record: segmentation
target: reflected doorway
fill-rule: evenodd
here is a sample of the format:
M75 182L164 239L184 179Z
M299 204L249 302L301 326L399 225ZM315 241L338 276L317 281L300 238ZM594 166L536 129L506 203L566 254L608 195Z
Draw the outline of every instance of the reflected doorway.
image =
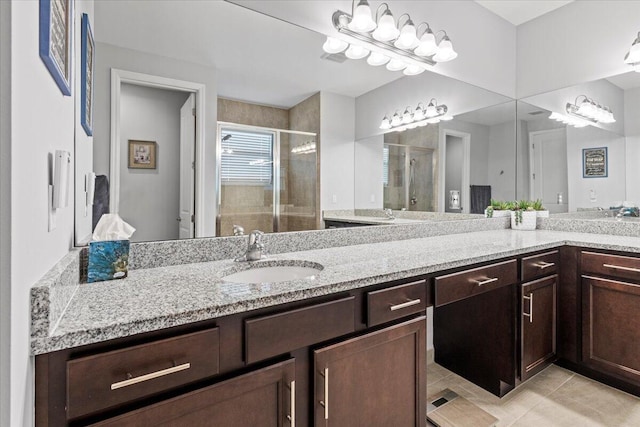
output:
M542 200L543 206L553 213L568 212L568 183L567 160L567 144L565 128L529 132L530 183L530 200Z

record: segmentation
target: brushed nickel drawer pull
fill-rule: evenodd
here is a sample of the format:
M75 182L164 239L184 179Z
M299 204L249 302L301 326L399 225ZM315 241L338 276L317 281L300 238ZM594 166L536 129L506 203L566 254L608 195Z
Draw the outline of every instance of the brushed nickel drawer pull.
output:
M480 280L476 279L472 279L471 281L476 283L479 286L481 286L495 282L496 282L500 279L498 278L489 278Z
M290 425L291 427L295 427L296 412L295 403L295 394L296 396L295 387L295 380L291 381L289 388L290 390L290 415L287 415L287 419L290 421Z
M603 264L603 267L609 268L626 271L640 273L640 268L636 268L620 266L609 264Z
M398 310L412 306L417 305L421 303L421 299L414 299L416 300L411 300L406 302L390 306L390 311L394 311Z
M554 263L550 263L542 261L534 265L537 267L542 270L553 266L556 264Z
M523 295L523 300L529 300L529 313L524 312L524 303L523 306L523 316L525 316L529 318L529 322L532 323L533 321L533 293L529 294L529 296Z
M320 405L324 407L324 419L328 421L329 415L329 369L325 367L324 372L319 373L324 377L324 400L319 401Z
M114 390L137 384L143 382L185 370L190 369L191 365L189 363L179 365L175 366L165 369L157 371L111 384L111 390Z

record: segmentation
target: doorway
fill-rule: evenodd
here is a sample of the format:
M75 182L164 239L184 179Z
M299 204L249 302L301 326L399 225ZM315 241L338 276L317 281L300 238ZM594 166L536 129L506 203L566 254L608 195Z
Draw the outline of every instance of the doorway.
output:
M471 135L467 133L448 129L440 129L439 150L439 165L440 165L438 186L439 190L439 203L438 212L461 213L470 213L470 145Z
M543 206L553 213L568 212L568 184L566 128L560 128L549 130L529 132L530 186L529 192L531 200L542 200Z

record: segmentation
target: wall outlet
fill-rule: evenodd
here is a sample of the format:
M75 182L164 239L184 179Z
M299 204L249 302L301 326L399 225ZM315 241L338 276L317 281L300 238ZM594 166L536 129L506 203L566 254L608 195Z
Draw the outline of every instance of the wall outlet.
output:
M336 204L338 201L337 196L338 195L334 194L332 196L332 203Z

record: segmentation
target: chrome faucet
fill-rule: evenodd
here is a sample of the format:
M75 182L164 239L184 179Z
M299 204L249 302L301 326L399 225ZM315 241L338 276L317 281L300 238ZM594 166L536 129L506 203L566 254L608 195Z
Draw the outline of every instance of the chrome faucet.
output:
M395 219L395 217L393 213L392 209L388 208L386 209L384 209L384 211L386 218L392 220L390 219Z
M236 236L240 236L244 235L244 229L242 226L233 224L233 235Z
M250 232L248 242L248 247L246 253L240 257L239 257L234 260L238 262L245 261L256 261L266 257L263 253L265 247L261 240L264 233L258 230L254 230Z

